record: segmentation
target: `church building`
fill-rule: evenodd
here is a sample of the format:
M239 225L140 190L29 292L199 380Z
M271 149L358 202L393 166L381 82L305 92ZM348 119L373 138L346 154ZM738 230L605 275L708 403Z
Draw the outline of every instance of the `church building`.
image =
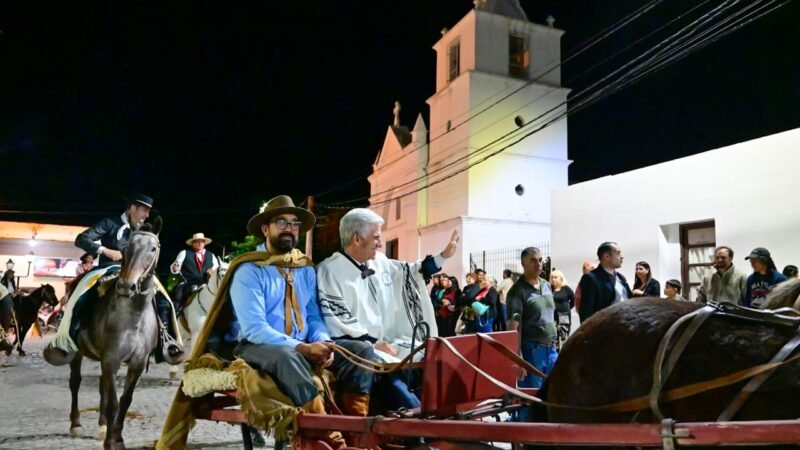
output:
M430 108L430 122L427 126L420 113L411 129L399 122L399 106L396 102L394 123L388 127L383 146L377 156L369 179L371 186L370 207L387 220L383 232L385 252L390 257L402 260L415 260L439 251L446 245L453 230L458 228L462 238L458 253L445 264L444 271L462 280L469 267L469 256L471 252L507 248L523 248L534 243L549 242L551 218L550 192L568 185L567 119L558 120L528 137L523 137L565 111L568 89L561 87L560 62L560 41L563 31L556 29L551 16L544 25L531 22L517 0L475 0L475 7L451 28L445 28L433 48L436 52L436 91L427 101ZM498 278L501 273L488 273Z

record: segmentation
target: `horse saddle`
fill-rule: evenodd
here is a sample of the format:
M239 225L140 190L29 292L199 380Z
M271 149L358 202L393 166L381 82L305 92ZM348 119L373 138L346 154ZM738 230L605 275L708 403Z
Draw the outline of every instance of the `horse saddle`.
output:
M715 314L735 318L762 323L796 328L800 327L800 312L790 307L786 307L773 310L765 310L750 308L727 302L711 302L707 304L715 309Z

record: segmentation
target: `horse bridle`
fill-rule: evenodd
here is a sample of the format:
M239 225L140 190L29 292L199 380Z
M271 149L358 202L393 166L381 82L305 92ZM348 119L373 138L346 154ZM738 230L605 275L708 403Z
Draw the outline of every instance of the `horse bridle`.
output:
M153 236L156 240L156 254L150 263L143 272L143 274L137 279L133 290L127 294L120 292L119 287L119 277L115 285L115 289L118 295L125 297L131 297L135 295L149 295L157 290L155 284L154 284L148 289L144 291L141 290L141 286L142 282L150 278L154 275L156 265L160 255L160 241L155 233L144 231L136 231L131 234L131 239L135 234L140 234Z

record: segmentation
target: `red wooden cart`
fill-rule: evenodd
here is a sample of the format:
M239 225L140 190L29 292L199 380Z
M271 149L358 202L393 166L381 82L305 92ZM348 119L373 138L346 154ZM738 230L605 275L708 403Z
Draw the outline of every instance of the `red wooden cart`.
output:
M515 365L508 352L517 353L518 337L515 331L490 334L506 350L475 335L461 336L447 339L453 348L436 339L427 341L421 410L388 416L364 417L302 414L297 418L298 434L293 442L296 449L330 449L325 443L305 437L310 430L338 430L349 434L353 445L360 448L393 447L397 441L410 448L462 448L466 443L499 442L518 444L660 447L672 449L678 446L800 445L800 420L782 421L677 423L667 418L660 424L594 424L516 423L480 420L521 407L507 395L507 388L516 384ZM237 405L236 393L232 391L220 392L197 409L197 418L238 424L242 426L245 449L253 448L249 430ZM527 394L536 394L534 389L520 389Z

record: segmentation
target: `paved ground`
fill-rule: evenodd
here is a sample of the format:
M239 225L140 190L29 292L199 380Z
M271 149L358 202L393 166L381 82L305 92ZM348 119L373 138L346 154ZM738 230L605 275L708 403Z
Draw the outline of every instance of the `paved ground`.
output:
M53 367L41 358L41 351L51 335L45 338L30 337L24 344L29 356L19 357L15 352L8 357L0 353L0 403L3 411L0 415L0 450L9 449L102 449L102 443L96 440L99 398L98 387L100 370L97 362L84 360L82 382L79 403L82 413L82 422L86 436L79 438L71 438L68 433L69 423L70 393L68 385L69 366ZM161 428L178 383L169 379L167 365L152 365L149 373L144 374L138 383L123 434L128 449L151 449L160 434ZM189 449L242 449L240 429L226 424L199 421L189 438ZM124 367L118 376L119 393L124 383Z

